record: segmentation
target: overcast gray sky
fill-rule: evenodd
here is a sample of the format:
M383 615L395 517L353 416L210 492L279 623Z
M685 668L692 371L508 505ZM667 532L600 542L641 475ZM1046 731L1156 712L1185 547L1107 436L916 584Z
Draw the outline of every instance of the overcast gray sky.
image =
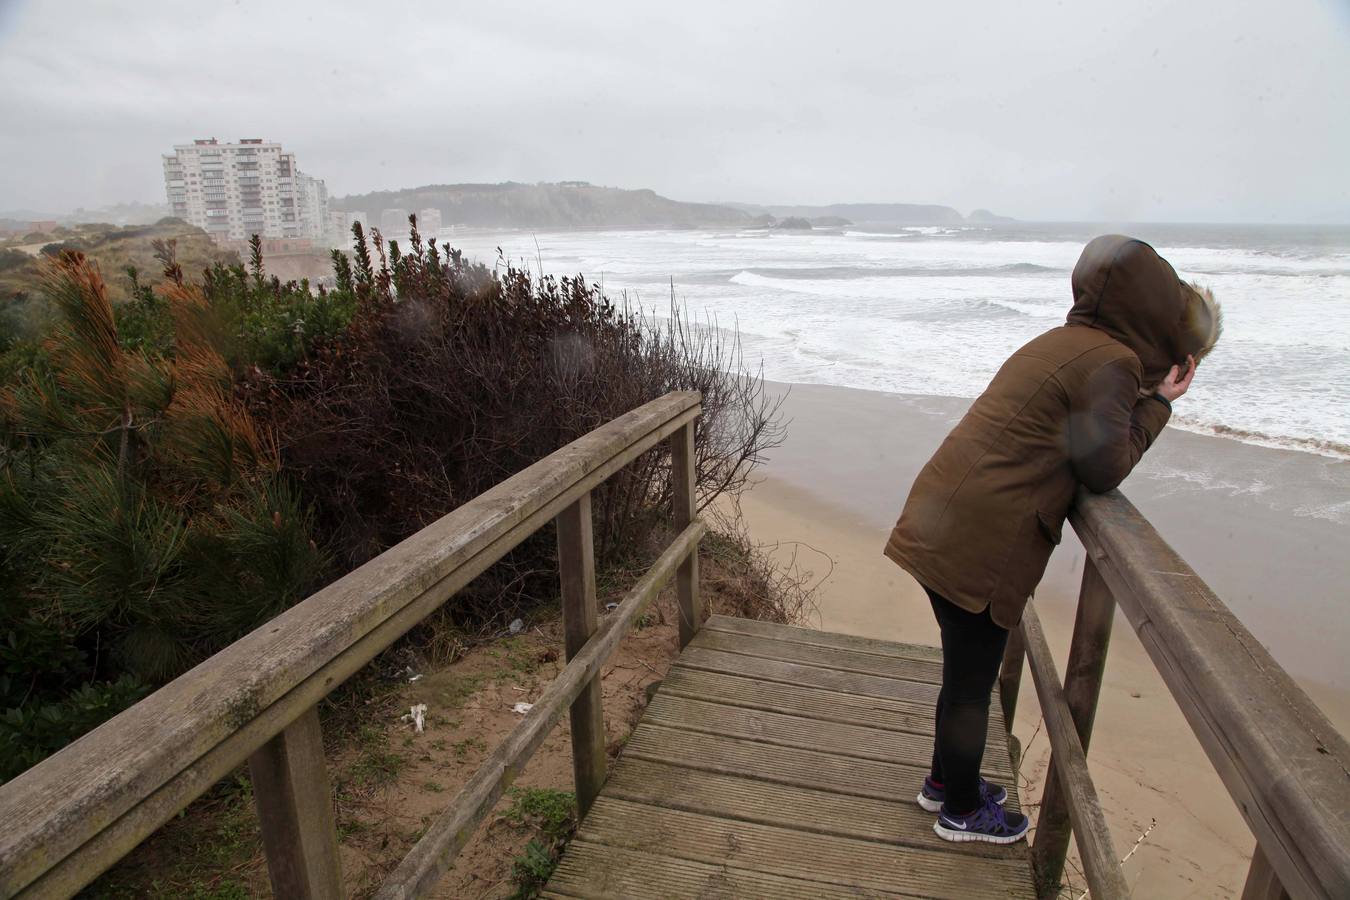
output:
M210 3L0 0L0 207L59 211L131 200L164 202L159 155L195 137L278 139L337 195L445 182L582 180L629 188L649 187L677 199L812 203L859 201L932 202L1035 219L1350 222L1350 0L1189 0L1185 2L818 2L366 3L241 0Z

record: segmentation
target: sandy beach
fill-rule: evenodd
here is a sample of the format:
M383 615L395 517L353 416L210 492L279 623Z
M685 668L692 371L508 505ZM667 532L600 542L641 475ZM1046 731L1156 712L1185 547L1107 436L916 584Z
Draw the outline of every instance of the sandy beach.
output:
M1342 650L1350 628L1344 609L1350 577L1350 462L1298 452L1264 448L1168 427L1122 489L1299 682L1343 733L1350 729L1350 674ZM791 419L786 442L776 449L742 504L753 538L813 573L820 583L815 624L829 630L936 645L938 633L922 591L910 576L883 557L880 550L918 470L968 405L968 401L810 385L771 385L772 392L786 394L784 413ZM1234 897L1242 888L1254 840L1127 621L1118 615L1089 760L1122 858L1146 830L1148 834L1124 868L1136 897ZM1068 528L1035 599L1062 673L1084 554ZM1028 752L1022 774L1029 800L1040 796L1049 744L1038 728L1039 710L1028 678L1014 728Z

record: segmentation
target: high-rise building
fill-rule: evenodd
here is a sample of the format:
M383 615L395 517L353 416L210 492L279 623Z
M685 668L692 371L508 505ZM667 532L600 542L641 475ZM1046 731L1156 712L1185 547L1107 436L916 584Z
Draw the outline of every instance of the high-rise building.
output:
M163 157L166 191L172 214L206 230L216 241L245 240L256 234L264 238L305 238L322 241L327 231L328 196L324 182L299 171L294 154L284 152L280 144L256 139L242 139L237 143L221 143L213 138L196 140L191 144L175 145L173 154Z
M295 191L297 214L303 236L307 236L317 240L326 237L328 232L328 193L324 181L298 171Z

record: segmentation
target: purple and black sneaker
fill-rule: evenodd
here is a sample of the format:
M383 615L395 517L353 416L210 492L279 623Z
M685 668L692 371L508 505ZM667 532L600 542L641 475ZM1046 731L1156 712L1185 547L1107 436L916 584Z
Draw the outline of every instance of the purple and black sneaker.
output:
M926 776L921 790L916 799L918 804L925 810L931 812L939 812L945 800L945 788L932 781L931 776ZM979 790L981 799L990 799L994 803L1001 806L1006 802L1008 795L1005 788L999 785L990 784L982 776L979 780Z
M987 796L981 807L964 816L953 815L943 806L934 825L935 834L946 840L958 842L976 841L997 844L1010 844L1025 838L1029 827L1029 820L1022 814L1006 810Z

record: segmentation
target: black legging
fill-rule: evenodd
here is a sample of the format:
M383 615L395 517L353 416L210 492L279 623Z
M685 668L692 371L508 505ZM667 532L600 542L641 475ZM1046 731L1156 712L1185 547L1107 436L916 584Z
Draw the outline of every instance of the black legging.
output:
M943 678L936 709L935 726L936 735L931 778L945 788L945 801L948 811L955 814L967 814L980 805L978 785L979 773L986 742L989 704L1008 637L1008 631L993 622L988 608L979 614L967 612L926 587L940 629L943 654Z

